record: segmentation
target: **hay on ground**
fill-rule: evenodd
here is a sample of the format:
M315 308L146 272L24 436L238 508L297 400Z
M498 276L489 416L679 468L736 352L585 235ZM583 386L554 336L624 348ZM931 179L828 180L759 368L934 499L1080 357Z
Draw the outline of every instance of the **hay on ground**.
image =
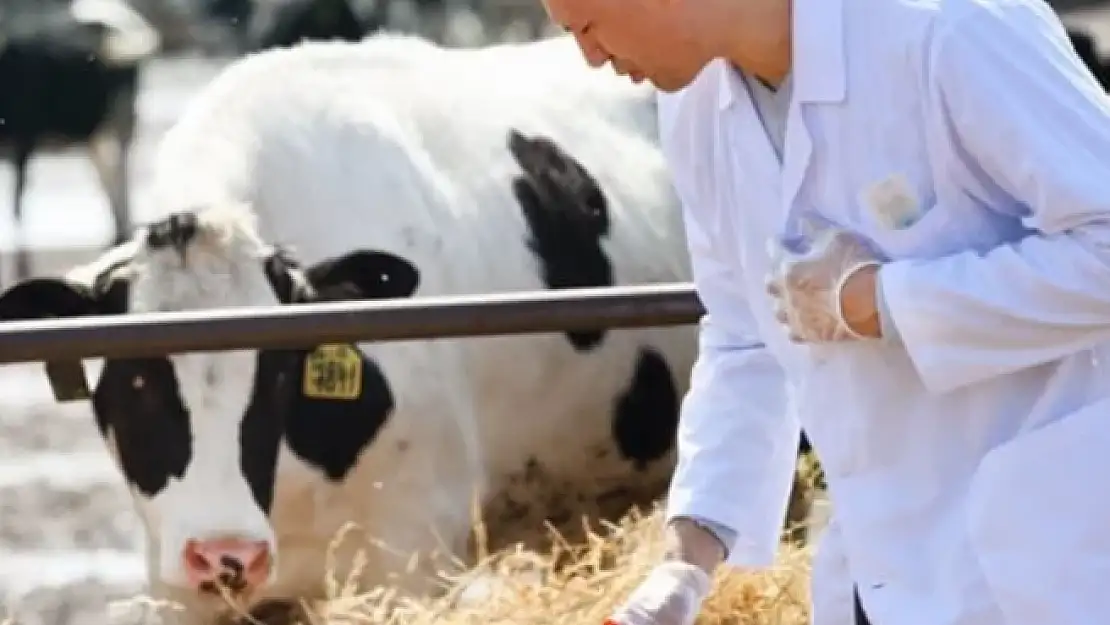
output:
M484 558L478 566L451 578L451 590L443 597L421 600L402 600L383 591L362 595L342 591L341 581L334 586L337 591L328 602L311 609L304 622L314 625L493 625L599 625L636 586L662 556L661 512L657 509L646 515L633 512L616 525L608 525L601 532L589 531L583 544L570 545L552 528L549 548L542 553L519 548L505 550ZM697 625L801 625L809 623L809 581L810 549L784 543L774 566L758 573L718 570L714 590L706 602ZM486 585L480 599L459 600L475 590L474 580L481 577L497 581Z

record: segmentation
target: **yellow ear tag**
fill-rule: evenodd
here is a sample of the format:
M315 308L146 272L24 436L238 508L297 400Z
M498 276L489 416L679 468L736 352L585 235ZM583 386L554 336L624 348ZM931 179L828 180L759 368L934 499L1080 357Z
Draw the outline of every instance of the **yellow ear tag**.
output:
M344 400L355 400L362 394L362 357L355 347L343 343L333 345L321 345L308 355L305 361L303 380L303 393L305 397L317 399Z

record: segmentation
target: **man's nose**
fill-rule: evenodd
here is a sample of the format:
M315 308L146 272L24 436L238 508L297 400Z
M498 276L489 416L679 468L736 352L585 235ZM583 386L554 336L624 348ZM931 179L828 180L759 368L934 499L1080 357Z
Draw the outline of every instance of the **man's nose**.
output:
M202 592L217 592L217 586L223 586L234 594L254 590L265 584L269 576L273 562L271 545L265 541L233 539L201 540L191 539L186 542L183 557L188 583L195 589Z
M599 68L605 65L609 61L610 56L603 48L592 41L586 36L579 34L574 34L576 41L587 63L594 68Z

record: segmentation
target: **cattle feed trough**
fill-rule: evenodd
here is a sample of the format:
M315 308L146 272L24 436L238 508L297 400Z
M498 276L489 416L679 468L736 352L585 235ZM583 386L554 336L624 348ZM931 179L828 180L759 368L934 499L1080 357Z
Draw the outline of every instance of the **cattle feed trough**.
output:
M321 593L325 547L345 524L353 523L394 549L464 556L471 529L472 496L477 492L490 535L507 541L515 529L589 509L618 505L621 496L662 494L673 467L679 409L695 358L697 302L691 289L680 214L655 137L654 94L584 66L571 39L450 51L413 38L382 36L356 43L312 43L254 55L230 65L196 97L159 146L151 195L157 218L97 259L62 276L24 280L0 295L0 319L23 321L0 324L0 355L51 360L54 377L84 391L76 362L92 354L106 360L88 395L100 433L130 488L148 538L147 567L152 594L188 606L173 617L192 625L223 607L211 590L220 581L248 605ZM405 559L371 549L362 585L391 581L411 593L430 588L434 559L408 572ZM344 578L364 540L339 552L336 575Z

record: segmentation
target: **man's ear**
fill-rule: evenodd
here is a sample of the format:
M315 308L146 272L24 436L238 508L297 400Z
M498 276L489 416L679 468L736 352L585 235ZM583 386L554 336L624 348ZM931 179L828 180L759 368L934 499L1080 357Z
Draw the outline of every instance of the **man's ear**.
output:
M322 261L308 268L305 274L309 283L317 293L318 300L329 301L359 299L385 299L410 297L416 292L420 280L419 271L413 263L392 253L374 250L358 250L347 254Z
M22 320L61 317L70 317L121 312L113 310L113 298L99 297L88 287L57 278L35 278L21 282L0 294L0 320Z

